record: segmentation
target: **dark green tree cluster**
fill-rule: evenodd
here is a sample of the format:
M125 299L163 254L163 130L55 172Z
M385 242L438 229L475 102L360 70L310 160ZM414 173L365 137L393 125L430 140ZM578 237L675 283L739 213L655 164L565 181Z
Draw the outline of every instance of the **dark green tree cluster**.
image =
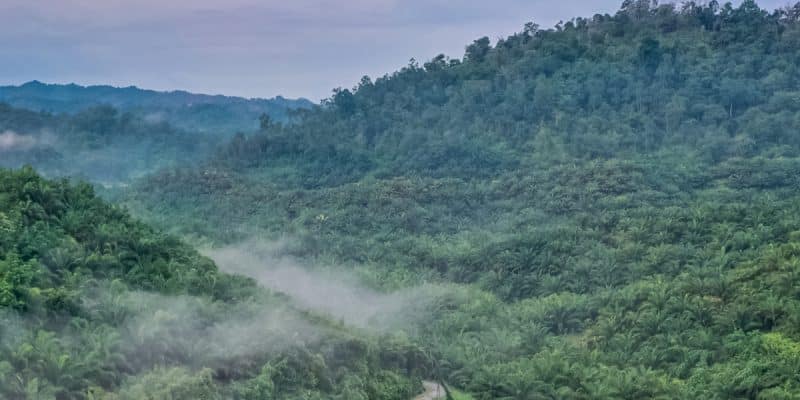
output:
M590 159L632 156L673 147L703 148L703 156L716 161L736 155L749 155L772 146L796 147L798 70L797 53L798 39L797 7L767 13L748 0L739 6L688 3L654 6L645 0L627 2L617 14L574 19L547 31L529 24L525 31L502 40L492 47L485 38L469 45L463 61L440 56L420 66L416 61L399 71L373 81L365 76L355 89L337 89L322 109L299 112L302 123L289 125L269 124L262 134L232 142L219 156L217 164L247 169L289 166L295 172L285 178L289 185L310 188L353 182L365 176L388 177L412 174L436 177L454 176L464 178L486 177L521 167L527 161L565 158Z

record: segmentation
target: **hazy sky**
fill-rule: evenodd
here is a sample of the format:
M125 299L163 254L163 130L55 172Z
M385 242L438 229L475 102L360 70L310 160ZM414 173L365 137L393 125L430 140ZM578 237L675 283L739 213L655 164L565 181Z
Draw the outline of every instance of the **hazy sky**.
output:
M413 57L423 62L440 53L461 58L466 44L483 35L495 39L519 31L525 22L534 21L547 28L571 17L616 12L621 0L290 0L0 0L0 84L16 84L35 79L47 82L91 84L133 85L160 90L175 89L253 97L303 96L316 101L328 96L333 87L351 87L364 75L379 76L403 66ZM761 0L760 5L771 8L787 4L788 0Z

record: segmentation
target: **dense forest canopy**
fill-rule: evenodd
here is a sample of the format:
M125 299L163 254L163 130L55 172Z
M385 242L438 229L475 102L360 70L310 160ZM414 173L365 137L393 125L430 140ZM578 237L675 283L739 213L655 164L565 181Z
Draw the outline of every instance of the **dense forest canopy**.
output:
M350 399L409 399L420 387L418 377L427 374L431 364L419 348L402 337L379 336L348 329L340 323L294 308L286 299L259 288L249 279L220 273L212 261L175 238L164 235L130 218L126 212L97 198L88 184L75 185L44 180L28 168L17 171L0 170L0 347L0 398L7 399Z
M337 89L321 108L301 112L297 124L264 123L258 134L237 136L201 167L168 169L143 179L119 198L148 220L200 243L228 243L252 237L292 238L294 255L313 263L351 266L373 285L389 291L433 281L457 287L411 335L434 353L446 381L482 399L589 398L654 398L767 399L790 398L800 390L797 350L800 345L797 260L800 163L800 4L773 11L762 10L753 0L732 4L686 2L679 5L626 0L617 14L572 19L547 30L531 22L519 33L492 44L486 37L473 42L461 60L439 56L373 80L366 77L353 89Z
M365 77L353 90L337 88L322 110L305 111L303 123L286 126L276 123L246 141L236 139L219 159L219 163L250 170L289 162L302 173L292 184L308 188L352 182L367 175L379 177L407 174L430 176L485 177L532 163L571 158L586 159L620 158L651 153L679 145L717 161L730 156L738 149L755 152L767 147L796 146L797 77L798 9L794 7L769 13L748 0L739 6L689 3L654 6L648 1L628 1L617 14L574 19L547 31L529 23L523 32L499 41L493 48L486 37L469 45L462 61L439 56L420 66L416 61L396 73L375 80Z
M91 399L412 399L426 380L446 384L453 399L793 399L800 389L800 117L800 3L771 12L752 1L663 4L648 0L626 0L616 14L572 19L548 29L529 22L519 33L493 43L486 37L469 44L462 59L439 56L375 79L365 77L352 89L339 88L319 106L298 108L288 120L265 113L254 131L212 138L185 127L205 124L217 111L186 115L188 125L152 120L132 108L100 106L60 114L0 105L0 161L9 166L28 163L50 176L52 171L85 171L89 154L116 159L133 169L118 178L132 185L102 191L116 206L96 197L90 184L42 179L32 168L0 171L0 398ZM350 313L336 313L339 304L350 305Z
M0 100L13 106L38 111L73 114L100 106L110 106L125 112L129 112L152 121L164 121L183 129L216 134L255 130L258 126L259 118L263 113L278 121L287 121L292 110L299 108L311 108L313 103L305 99L287 99L280 96L270 99L249 99L228 96L195 94L183 91L160 92L132 87L120 88L109 86L90 86L49 84L34 81L18 86L0 86Z

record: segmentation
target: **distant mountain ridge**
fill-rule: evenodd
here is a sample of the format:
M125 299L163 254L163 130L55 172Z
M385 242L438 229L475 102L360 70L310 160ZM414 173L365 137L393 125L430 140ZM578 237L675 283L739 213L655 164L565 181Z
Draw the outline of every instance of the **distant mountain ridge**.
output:
M198 94L178 90L166 92L144 89L133 86L125 87L116 87L107 85L85 86L74 84L49 84L38 81L33 81L17 86L0 86L0 101L19 108L57 113L75 113L93 107L104 105L110 105L121 110L138 113L153 119L165 120L179 127L199 131L231 131L255 129L258 125L258 117L265 113L275 120L284 121L288 120L288 110L302 108L310 108L315 104L306 99L289 99L279 96L270 99L258 98L251 99L231 96Z

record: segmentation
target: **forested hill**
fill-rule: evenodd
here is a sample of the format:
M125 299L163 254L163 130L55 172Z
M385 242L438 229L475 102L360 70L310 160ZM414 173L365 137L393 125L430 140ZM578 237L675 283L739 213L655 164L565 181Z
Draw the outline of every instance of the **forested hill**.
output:
M288 126L277 124L247 140L235 140L218 159L218 164L244 171L290 164L299 173L290 184L311 188L353 182L366 176L386 177L402 175L480 177L573 159L587 160L631 157L679 147L694 155L715 162L735 156L753 155L769 148L793 149L797 144L798 81L799 7L767 13L750 0L738 7L685 4L681 9L669 4L651 8L648 1L629 1L618 14L575 19L548 30L529 23L524 31L491 45L487 37L470 44L463 59L449 59L441 55L421 65L414 62L397 72L374 80L365 77L353 90L339 88L321 109L304 112L302 122Z
M167 236L129 217L126 212L95 197L89 184L74 185L42 179L29 168L16 171L0 169L0 399L93 399L112 400L169 399L173 400L216 399L262 400L267 399L358 399L407 400L422 389L419 376L426 373L428 362L419 348L400 338L385 336L379 338L349 330L341 324L295 308L284 298L258 288L251 279L220 273L214 263L174 237Z
M463 290L441 302L427 322L414 329L414 339L431 348L447 381L480 399L587 398L766 399L791 398L798 390L800 277L798 273L800 206L800 4L777 11L762 10L755 2L661 5L627 0L617 14L578 18L547 29L533 24L493 45L486 37L468 45L463 59L439 57L373 80L365 77L354 89L338 89L322 107L302 112L296 124L266 124L258 134L237 136L202 167L166 170L141 180L124 199L141 216L183 234L225 243L253 236L295 238L294 255L322 263L355 266L378 286L395 288L433 281L452 283Z
M123 183L136 176L178 163L186 164L210 155L213 147L225 141L224 136L191 132L177 128L166 122L155 122L128 112L122 112L110 106L97 106L72 114L54 114L15 108L0 102L0 167L18 168L24 165L31 165L41 173L51 176L84 178L97 183Z
M45 111L55 113L75 113L99 106L111 106L120 110L139 114L152 121L167 121L183 129L220 134L254 130L259 126L259 116L265 114L278 121L288 121L290 109L309 108L314 105L306 99L287 99L280 96L270 99L249 99L228 96L196 94L183 91L161 92L134 87L90 86L49 84L33 81L19 86L0 86L0 100L13 106L38 111Z

